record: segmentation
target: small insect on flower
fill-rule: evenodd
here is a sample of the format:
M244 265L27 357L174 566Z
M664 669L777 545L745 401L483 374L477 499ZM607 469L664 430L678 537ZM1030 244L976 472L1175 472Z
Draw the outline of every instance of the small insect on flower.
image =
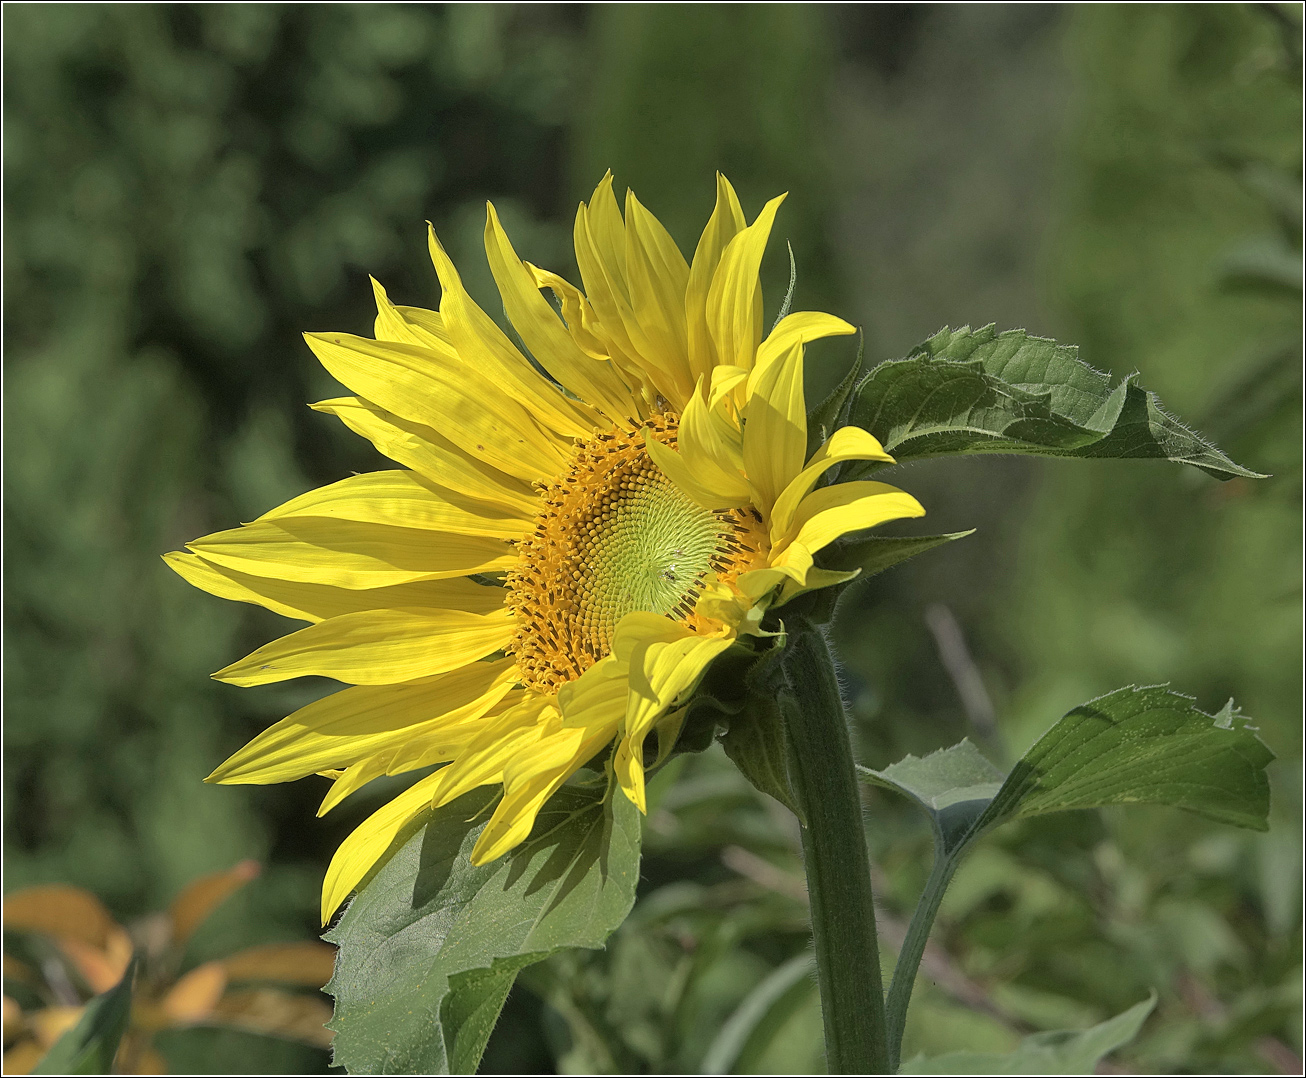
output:
M841 427L808 459L802 359L808 340L854 332L846 321L814 311L788 314L764 337L758 270L782 195L748 225L731 184L718 175L716 206L688 264L660 223L628 192L623 219L608 174L576 215L575 248L584 290L519 258L490 205L484 247L508 317L532 358L527 358L471 298L432 230L428 245L443 290L439 312L393 305L377 283L375 340L339 333L309 334L306 341L327 370L354 394L318 403L401 467L352 477L295 498L245 526L205 537L165 557L177 572L199 588L312 623L215 674L242 687L316 674L350 686L274 724L219 767L209 781L270 784L320 773L334 779L321 813L373 778L443 764L366 820L344 841L328 869L321 908L325 922L411 819L478 786L502 785L504 792L470 856L478 864L500 857L528 837L540 807L575 771L613 744L610 769L625 796L644 810L644 739L673 743L687 701L712 660L745 634L758 634L764 612L823 582L812 555L845 533L924 513L914 497L879 482L851 482L815 489L826 470L846 460L892 461L874 437L857 427Z

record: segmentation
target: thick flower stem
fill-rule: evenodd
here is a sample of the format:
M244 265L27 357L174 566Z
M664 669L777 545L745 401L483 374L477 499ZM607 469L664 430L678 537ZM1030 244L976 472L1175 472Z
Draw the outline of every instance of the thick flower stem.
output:
M861 805L848 729L830 650L819 630L807 623L791 624L784 660L786 688L781 695L788 741L788 771L805 823L802 840L825 1034L828 1069L832 1073L889 1073L884 1002L867 851L864 838Z

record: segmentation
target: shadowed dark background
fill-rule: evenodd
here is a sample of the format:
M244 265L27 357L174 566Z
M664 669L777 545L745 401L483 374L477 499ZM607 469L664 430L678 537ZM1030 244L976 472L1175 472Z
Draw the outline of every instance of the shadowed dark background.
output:
M979 530L851 593L836 629L863 762L876 766L971 736L1008 762L1070 707L1123 684L1169 681L1212 713L1234 696L1275 751L1273 831L1253 836L1160 810L1051 817L999 832L964 868L940 916L940 961L963 981L924 977L906 1052L1006 1046L1023 1031L1092 1024L1158 990L1158 1010L1120 1065L1151 1072L1291 1071L1300 1052L1301 524L1300 9L1299 5L9 5L5 7L4 889L61 881L92 889L125 921L161 906L191 877L253 856L267 869L195 938L194 959L255 942L312 937L321 874L338 841L396 787L379 781L321 822L313 817L325 784L214 788L199 780L256 731L322 692L325 684L237 690L207 675L289 627L276 616L205 596L173 576L157 556L320 484L386 465L364 441L304 405L338 392L298 337L303 330L371 331L371 273L400 304L437 305L422 221L432 220L483 307L500 316L479 238L491 198L523 257L578 279L568 243L576 204L611 167L690 252L712 206L714 169L732 178L750 215L787 189L764 276L772 312L787 280L786 240L797 258L796 308L829 310L865 327L868 361L896 357L943 325L998 323L1079 344L1089 364L1141 382L1267 481L1222 483L1158 462L932 461L893 473L929 510L928 531ZM489 1046L488 1071L698 1071L719 1028L759 979L805 945L790 827L711 754L690 762L651 814L644 900L607 952L554 959L523 977ZM251 1035L195 1029L159 1041L174 1071L322 1071L326 1054ZM886 918L908 912L927 868L928 832L901 804L878 792L866 801ZM819 1069L819 1015L807 990L728 1062L741 1072ZM855 350L846 338L810 350L809 402L838 380Z

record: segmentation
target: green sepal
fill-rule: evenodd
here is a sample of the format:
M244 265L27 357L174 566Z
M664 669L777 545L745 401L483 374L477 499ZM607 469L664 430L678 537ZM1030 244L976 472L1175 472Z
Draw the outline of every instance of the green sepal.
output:
M37 1074L112 1074L114 1058L128 1026L131 1012L134 979L138 962L134 955L118 984L92 999L75 1025L60 1036L30 1073Z
M813 573L823 574L812 582L812 587L799 591L779 608L785 617L800 616L817 624L828 624L846 587L858 581L867 579L917 555L944 544L973 534L974 528L966 531L932 536L893 537L863 536L844 537L817 553L818 566L809 572L809 582Z
M992 325L977 330L945 328L916 348L908 358L879 364L857 387L847 421L868 430L898 462L950 454L999 453L1084 458L1152 458L1190 464L1219 479L1265 477L1231 461L1221 450L1165 412L1157 396L1138 387L1133 374L1112 387L1110 378L1079 360L1076 348L1014 330L997 333ZM850 466L844 478L871 473L887 465L871 462Z

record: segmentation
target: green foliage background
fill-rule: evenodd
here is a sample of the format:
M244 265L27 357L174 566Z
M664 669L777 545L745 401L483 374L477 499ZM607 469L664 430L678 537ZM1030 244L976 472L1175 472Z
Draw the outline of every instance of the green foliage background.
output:
M852 592L836 626L863 762L874 767L971 736L1006 763L1070 707L1121 684L1171 681L1212 712L1234 695L1277 755L1271 834L1243 834L1170 812L1093 813L1022 822L988 841L962 870L941 912L937 955L922 975L905 1051L1003 1050L1029 1030L1090 1025L1158 990L1159 1007L1120 1065L1159 1072L1292 1070L1300 1050L1301 352L1299 6L519 5L9 5L5 7L4 889L55 880L91 888L125 919L161 906L193 875L254 856L269 868L195 939L195 959L246 943L311 936L321 874L334 846L388 791L370 787L324 821L314 821L318 786L208 787L199 780L248 737L326 686L235 690L206 675L284 629L277 617L203 596L172 576L157 555L319 484L383 465L366 444L303 405L334 393L297 334L370 328L370 272L402 303L435 304L421 222L432 219L486 309L498 312L479 242L486 197L494 200L524 257L574 275L568 240L575 205L610 166L689 248L710 209L714 168L733 178L748 210L789 189L768 271L778 303L793 242L800 307L833 310L866 326L868 360L895 357L945 324L1017 326L1079 344L1088 363L1142 381L1266 481L1221 483L1159 463L936 460L894 473L929 508L929 531L980 530ZM796 965L808 938L794 821L710 752L654 784L640 902L607 951L560 956L524 974L490 1043L485 1070L804 1071L822 1067L814 985ZM902 802L877 789L866 801L887 926L907 915L928 868L928 829ZM192 1030L161 1044L174 1070L325 1070L326 1055L244 1035ZM813 351L808 399L832 385L852 356L844 341Z

